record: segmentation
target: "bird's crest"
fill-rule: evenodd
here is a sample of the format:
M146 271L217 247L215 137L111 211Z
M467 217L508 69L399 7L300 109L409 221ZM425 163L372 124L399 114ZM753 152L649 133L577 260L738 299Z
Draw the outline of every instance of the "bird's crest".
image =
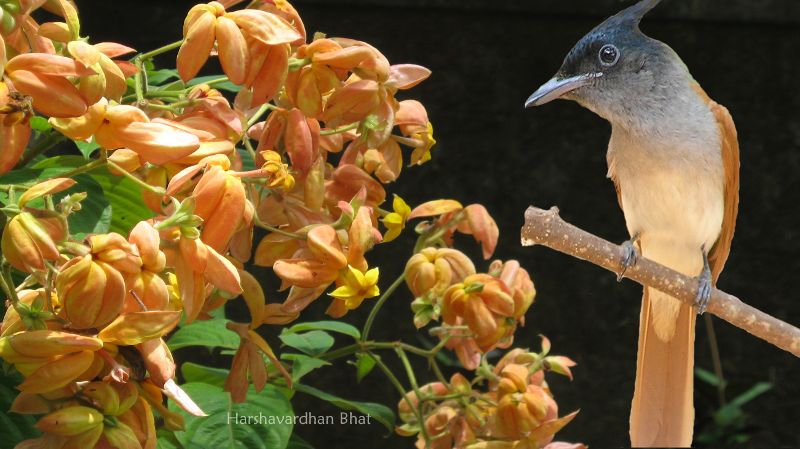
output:
M637 28L639 23L646 13L659 4L661 0L643 0L621 11L615 15L609 18L597 28L604 27L602 28L608 27L621 28L625 27L634 29Z

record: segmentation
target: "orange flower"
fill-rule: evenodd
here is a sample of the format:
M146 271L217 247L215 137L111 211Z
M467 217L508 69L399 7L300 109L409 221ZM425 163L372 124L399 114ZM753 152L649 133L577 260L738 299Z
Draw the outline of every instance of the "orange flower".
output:
M536 295L536 291L528 273L516 260L510 260L504 263L498 260L494 260L490 266L489 271L492 275L498 278L506 284L512 292L515 305L514 317L524 324L524 315L532 304Z
M393 136L394 140L410 147L414 149L411 155L411 165L421 165L431 159L430 149L435 145L436 141L433 137L433 127L428 118L427 112L422 104L415 100L404 100L399 103L399 108L395 116L395 123L399 126L401 133L406 137Z
M464 254L456 249L427 247L411 257L406 265L406 281L409 288L417 298L431 292L435 295L441 295L453 284L463 282L465 278L475 274L475 268L471 260Z
M21 271L29 273L46 269L45 261L54 261L58 259L59 253L56 243L65 239L67 234L67 223L63 217L51 211L30 209L23 211L9 220L3 231L2 240L2 252L7 261L15 268Z
M464 207L455 200L433 200L418 206L411 212L409 219L438 216L436 226L446 226L453 220L457 221L455 227L451 226L443 236L443 240L452 245L452 236L456 230L465 234L472 235L475 240L481 244L484 258L489 259L495 250L499 236L499 230L496 223L482 204L474 204Z
M30 139L31 129L29 123L29 119L33 114L30 98L18 92L10 92L6 83L0 81L0 121L0 146L3 150L0 154L0 174L7 173L18 163ZM0 55L0 75L2 71L2 67L4 60L4 55ZM1 36L0 38L0 47L4 46ZM4 51L3 47L0 52Z
M292 168L303 174L307 173L315 160L319 157L319 138L320 128L318 122L313 119L307 119L299 109L294 108L290 110L272 112L264 124L260 136L257 151L262 152L271 150L276 151L284 150L288 155L292 164Z
M466 277L463 282L453 285L446 291L442 304L442 315L445 323L458 326L460 318L474 335L475 342L484 353L514 334L514 302L508 287L501 281L486 274L475 274Z
M243 184L241 180L230 168L230 160L226 157L219 154L202 159L197 165L185 169L171 179L167 189L168 195L174 195L186 190L195 175L202 172L191 194L195 205L194 213L203 220L201 237L205 243L219 252L223 252L227 249L233 235L243 227L250 225L247 215L247 201Z
M102 99L89 108L83 116L67 119L50 118L50 122L55 129L73 140L86 140L93 136L99 145L108 150L127 148L137 153L142 161L160 165L187 156L199 148L200 142L196 136L180 129L167 121L152 122L140 108L124 105L109 105L106 99Z
M121 311L126 292L123 276L114 268L102 261L94 260L91 254L73 258L62 267L56 278L56 288L62 307L59 315L71 323L72 327L77 329L100 328L111 322Z
M162 239L169 240L169 247L164 249L167 261L167 266L173 268L177 279L181 299L187 322L191 322L200 314L207 296L206 285L206 280L215 287L230 294L237 295L241 293L242 289L237 269L230 261L198 238L191 239L181 235L177 228L162 232Z
M77 87L72 83L71 79L95 75L94 71L78 61L63 56L41 53L19 54L7 62L5 69L6 75L13 84L15 90L31 97L33 108L45 115L60 118L77 117L85 113L89 104Z
M330 179L325 182L325 201L328 207L332 208L339 204L340 201L347 201L359 194L363 188L366 192L365 206L376 207L384 202L386 198L386 192L382 185L368 174L367 172L355 165L351 164L344 164L336 168L331 175Z
M169 296L166 284L160 275L166 264L165 254L159 249L160 239L158 232L150 223L143 221L135 226L129 235L129 242L135 246L142 261L142 270L125 280L129 289L125 301L123 313L145 310L163 310L167 307Z
M372 209L362 206L357 211L347 234L340 236L331 225L319 225L308 231L306 246L295 253L291 259L276 260L272 268L282 281L282 288L292 287L289 296L284 304L284 311L294 313L304 309L309 303L318 298L327 287L335 281L337 286L355 285L350 276L352 268L363 274L368 271L368 265L363 254L380 240L380 235L372 224ZM340 317L361 303L352 300L349 307L345 297L335 298L326 313L334 317ZM365 290L371 292L363 297L371 296L373 291L365 284ZM358 291L362 291L360 282Z
M81 40L74 40L66 43L67 51L75 60L80 62L86 67L92 69L95 73L87 76L81 77L78 85L78 89L89 106L104 97L118 102L127 89L126 75L119 66L101 50L110 51L113 45L114 50L111 54L125 54L135 50L118 44L108 43L101 47L95 46Z
M14 365L25 377L25 381L17 388L27 393L47 393L65 386L84 376L92 366L95 351L101 350L103 343L101 339L52 330L29 330L20 333L0 338L0 356L7 362Z
M267 357L270 361L279 371L286 381L288 387L292 389L292 378L280 362L267 342L259 335L244 324L229 322L226 326L240 336L240 345L235 354L230 373L225 382L225 390L230 392L232 401L238 403L244 402L251 381L257 393L261 391L265 386L268 379L266 368L262 354Z
M184 40L177 57L177 67L181 77L185 82L194 77L205 63L216 41L218 55L224 72L233 83L241 85L247 81L250 62L247 37L266 46L286 44L298 39L302 36L285 20L277 15L261 10L248 9L232 12L226 12L224 6L218 2L214 1L207 4L196 5L190 10L184 22L183 32Z

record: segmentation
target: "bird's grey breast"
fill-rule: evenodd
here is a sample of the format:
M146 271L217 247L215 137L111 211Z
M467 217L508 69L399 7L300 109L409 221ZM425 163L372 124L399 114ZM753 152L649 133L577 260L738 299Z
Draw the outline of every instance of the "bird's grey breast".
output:
M640 111L635 122L612 123L612 134L608 150L609 175L619 186L622 206L630 233L646 234L651 238L671 240L698 248L702 245L709 249L719 236L722 222L724 201L724 176L719 129L713 115L708 106L691 86L671 92L671 97L653 103L651 111Z

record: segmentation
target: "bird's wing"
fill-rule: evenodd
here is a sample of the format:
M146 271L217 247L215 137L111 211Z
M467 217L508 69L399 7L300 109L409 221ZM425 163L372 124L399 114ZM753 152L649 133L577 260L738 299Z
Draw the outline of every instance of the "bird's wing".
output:
M739 172L740 168L739 147L736 128L729 112L725 107L711 100L699 85L695 83L695 89L698 93L707 103L714 116L719 128L721 140L721 151L724 170L724 212L721 233L708 255L709 262L712 273L712 278L715 283L719 276L729 255L731 244L733 237L738 210L739 196Z

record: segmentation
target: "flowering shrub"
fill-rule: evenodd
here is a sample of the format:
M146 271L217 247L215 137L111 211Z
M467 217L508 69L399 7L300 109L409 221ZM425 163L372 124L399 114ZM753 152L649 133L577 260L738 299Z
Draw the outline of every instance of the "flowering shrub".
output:
M405 165L421 165L431 158L434 131L421 102L395 98L431 75L423 66L390 63L378 49L354 39L308 36L296 10L285 0L259 0L234 11L236 1L201 3L187 12L182 40L143 54L118 43L92 43L81 35L76 6L69 0L1 0L0 111L0 199L4 216L0 285L8 300L0 331L0 357L18 392L9 406L12 414L34 415L35 428L22 426L13 434L31 436L16 448L78 448L233 447L231 437L248 447L286 447L290 441L300 444L290 425L231 424L230 413L290 415L292 393L301 392L371 416L399 434L417 437L417 448L562 448L583 446L550 441L576 414L562 416L544 379L545 371L571 376L569 358L550 355L546 338L541 353L513 348L492 365L494 349L508 349L536 294L532 280L516 261L493 261L483 273L453 245L454 232L472 235L490 260L498 240L498 228L485 207L437 199L412 208L396 195L386 211L387 186L398 179ZM349 401L303 384L305 374L346 357L355 357L359 380L377 366L398 390L400 424L395 425L395 413L384 405ZM368 338L379 310L404 282L413 294L413 323L439 339L429 348ZM408 221L415 220L416 245L404 272L382 290L384 273L366 259L367 253L407 234ZM216 348L233 357L226 369L176 362L171 351L193 346ZM268 299L247 264L269 267L281 282L282 300ZM474 379L458 374L446 379L436 359L450 349ZM408 355L426 358L437 381L420 386ZM293 323L317 300L325 302L330 321ZM227 320L224 305L241 297L249 312L249 322ZM372 308L361 330L339 318L365 305ZM176 70L155 68L153 57L177 49ZM211 55L217 57L225 75L196 77ZM376 353L394 350L406 372L394 373ZM269 328L280 329L280 355L261 334ZM355 341L334 348L334 335ZM42 8L59 19L42 22ZM43 157L55 148L60 156Z

